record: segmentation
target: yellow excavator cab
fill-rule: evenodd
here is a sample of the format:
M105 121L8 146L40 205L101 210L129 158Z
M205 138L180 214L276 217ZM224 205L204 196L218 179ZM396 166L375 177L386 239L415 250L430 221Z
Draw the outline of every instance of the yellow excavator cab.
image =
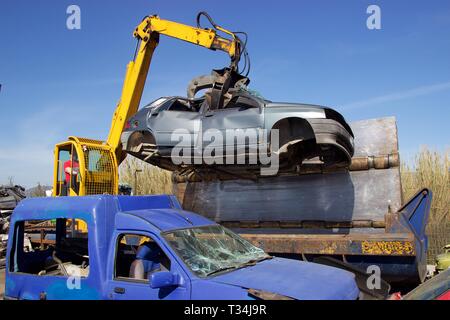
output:
M66 228L71 231L73 237L81 238L82 237L87 237L88 229L87 223L83 220L79 219L67 219L66 224Z
M72 196L102 194L118 194L118 173L116 156L111 147L101 141L76 137L69 137L68 141L55 145L54 167L53 196Z

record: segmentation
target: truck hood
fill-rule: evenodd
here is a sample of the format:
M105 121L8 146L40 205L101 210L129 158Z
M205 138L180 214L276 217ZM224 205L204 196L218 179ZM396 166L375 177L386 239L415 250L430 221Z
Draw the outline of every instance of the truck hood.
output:
M300 300L353 300L357 298L359 293L354 276L352 273L339 269L318 264L282 258L275 258L260 262L253 266L247 267L214 277L212 281L241 287L247 289L252 289L261 290L289 297Z

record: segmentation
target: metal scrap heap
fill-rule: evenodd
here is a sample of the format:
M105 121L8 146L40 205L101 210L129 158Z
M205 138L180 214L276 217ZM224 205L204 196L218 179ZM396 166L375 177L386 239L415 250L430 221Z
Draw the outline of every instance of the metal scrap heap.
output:
M5 262L6 246L8 236L10 215L19 202L26 197L25 193L25 189L21 186L16 185L14 186L0 186L0 267L3 267Z

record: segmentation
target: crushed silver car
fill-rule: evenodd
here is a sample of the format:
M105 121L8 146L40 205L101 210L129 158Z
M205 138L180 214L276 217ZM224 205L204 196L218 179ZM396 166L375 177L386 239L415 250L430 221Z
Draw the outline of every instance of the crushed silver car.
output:
M203 89L208 86L196 80L197 88L188 88L188 97L162 97L147 105L130 118L121 138L123 148L127 153L156 166L173 171L179 171L197 167L201 168L212 162L208 158L222 159L207 167L226 169L231 167L252 170L262 165L259 161L234 162L229 160L231 150L231 156L249 158L255 150L264 150L267 154L275 153L279 160L279 173L296 170L306 161L315 161L326 167L349 167L354 150L354 137L351 129L341 114L330 108L316 105L272 102L261 97L243 86L228 91L220 108L211 107L214 103L207 91L201 98L193 98L198 88ZM177 163L173 158L174 147L180 146L180 140L173 137L181 130L190 136L188 142L184 141L184 156L192 161ZM211 129L221 134L224 139L205 139ZM276 130L278 134L276 144L272 142L270 133ZM199 155L203 158L199 161L193 159ZM258 133L252 136L251 131ZM257 134L266 131L265 135ZM229 138L230 131L234 134ZM204 152L208 149L214 152Z

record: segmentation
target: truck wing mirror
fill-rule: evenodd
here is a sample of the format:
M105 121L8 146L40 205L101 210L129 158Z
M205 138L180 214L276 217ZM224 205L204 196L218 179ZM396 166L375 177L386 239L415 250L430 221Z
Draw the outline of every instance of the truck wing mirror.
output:
M157 272L152 274L150 277L150 284L151 288L160 288L172 286L178 286L179 284L178 276L170 272L164 271L160 271L162 272Z

